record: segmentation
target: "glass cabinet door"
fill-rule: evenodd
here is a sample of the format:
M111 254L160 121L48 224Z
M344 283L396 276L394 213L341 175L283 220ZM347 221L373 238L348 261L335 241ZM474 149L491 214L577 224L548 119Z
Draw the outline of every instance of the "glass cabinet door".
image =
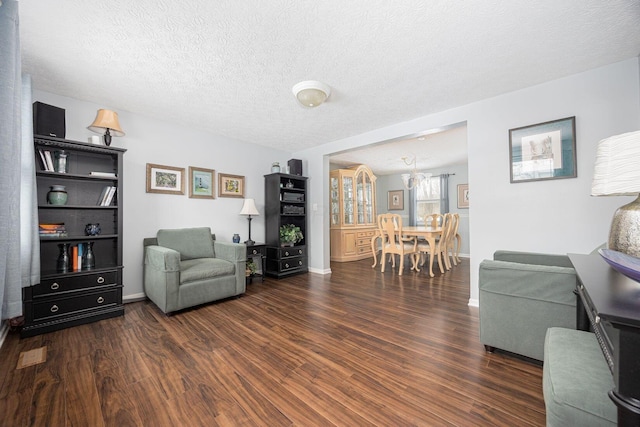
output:
M340 220L339 192L338 181L338 177L331 177L330 182L330 198L331 220L331 225L338 225Z
M365 213L364 209L365 203L365 196L363 184L362 180L362 176L356 176L356 192L357 196L356 200L357 210L357 224L361 225L365 223Z
M348 225L354 225L354 181L353 177L347 176L343 176L343 208L344 218L343 224Z
M373 200L374 196L373 191L373 184L370 176L365 173L364 176L364 184L365 202L363 210L364 212L364 219L365 223L369 224L373 224L375 220L375 216Z

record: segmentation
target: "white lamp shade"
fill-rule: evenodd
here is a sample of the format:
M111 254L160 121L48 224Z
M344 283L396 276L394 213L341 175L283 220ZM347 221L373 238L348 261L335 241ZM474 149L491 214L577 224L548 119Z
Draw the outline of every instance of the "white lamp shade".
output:
M637 195L640 191L640 130L610 137L602 140L598 143L591 194L593 196L618 195Z
M330 94L330 87L322 82L316 81L303 81L293 86L293 93L301 104L306 107L315 107L326 101Z
M244 200L244 202L240 215L250 215L257 216L260 214L259 213L256 207L254 199L249 198Z

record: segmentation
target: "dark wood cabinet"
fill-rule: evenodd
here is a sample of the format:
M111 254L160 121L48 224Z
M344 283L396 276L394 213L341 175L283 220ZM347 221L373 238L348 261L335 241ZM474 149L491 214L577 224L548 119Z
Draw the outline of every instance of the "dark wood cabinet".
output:
M295 274L308 272L306 239L307 235L307 178L302 176L278 173L265 175L266 250L266 276L280 278ZM280 227L287 224L292 224L299 227L302 232L304 239L293 246L282 246L280 240Z
M41 276L40 283L23 289L23 310L26 321L20 335L26 337L125 314L122 299L122 242L123 219L122 203L123 149L35 135L34 139L37 188L38 224L63 224L64 233L40 234L40 256ZM57 205L48 203L48 193L53 185L64 186L67 196L66 203ZM92 265L86 265L80 260L74 269L72 250L73 246L83 248L85 255L90 245L93 256ZM61 270L59 259L63 244L68 247L69 263L67 268ZM87 235L85 229L87 224L97 224L101 227L100 235ZM56 154L64 153L66 168L55 167ZM113 187L113 194L108 204L102 199L106 189ZM53 164L53 168L47 165L47 157Z

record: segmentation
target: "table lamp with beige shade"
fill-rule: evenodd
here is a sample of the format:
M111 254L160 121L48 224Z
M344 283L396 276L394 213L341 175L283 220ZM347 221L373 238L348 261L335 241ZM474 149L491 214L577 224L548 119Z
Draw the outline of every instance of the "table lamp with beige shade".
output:
M104 109L99 109L95 121L87 128L90 130L97 133L104 133L104 144L110 147L112 136L120 137L125 135L119 124L117 112Z
M636 196L635 200L617 209L612 220L608 241L608 248L640 259L640 131L636 131L613 136L602 140L598 144L591 196Z

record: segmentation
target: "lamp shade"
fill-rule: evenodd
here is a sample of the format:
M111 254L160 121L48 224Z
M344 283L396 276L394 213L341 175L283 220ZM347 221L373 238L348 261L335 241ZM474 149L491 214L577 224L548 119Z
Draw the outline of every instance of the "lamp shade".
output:
M244 202L240 215L250 215L257 216L260 214L259 213L255 205L255 203L254 199L250 198L244 200Z
M94 121L88 128L90 130L97 133L103 133L105 129L111 130L111 135L120 137L125 135L124 131L122 130L118 120L118 114L114 111L103 109L99 109L96 117Z
M610 137L602 140L598 143L591 194L592 196L637 195L640 191L640 130Z
M319 81L303 81L293 86L293 93L301 104L306 107L316 107L326 101L329 96L331 91L329 86Z

